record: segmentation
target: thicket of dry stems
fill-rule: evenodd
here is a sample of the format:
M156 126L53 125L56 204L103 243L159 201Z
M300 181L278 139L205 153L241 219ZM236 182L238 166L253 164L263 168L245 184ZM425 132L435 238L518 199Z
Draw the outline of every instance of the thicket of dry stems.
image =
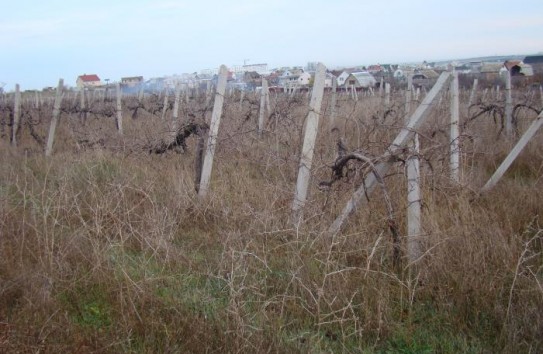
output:
M11 99L1 100L0 209L0 347L3 352L470 352L541 352L543 327L543 234L540 217L543 209L543 151L540 131L497 187L481 196L477 193L514 144L500 130L503 101L490 97L467 110L468 91L462 92L462 184L455 184L449 178L449 96L442 94L420 132L424 228L422 260L411 266L404 257L398 269L393 266L389 216L381 190L375 189L367 206L356 212L345 229L331 241L323 235L369 169L360 162L350 162L344 177L326 189L319 183L331 180L338 136L343 138L347 149L377 160L404 124L404 94L397 91L388 110L380 97L360 97L358 102L339 96L337 131L329 132L330 96L325 97L315 158L310 198L304 210L304 223L294 226L289 220L308 99L304 96L290 97L271 94L272 112L263 138L256 136L259 97L248 95L240 107L238 95L226 99L209 197L199 201L194 190L194 156L197 138L190 135L185 152L149 153L149 149L170 138L171 106L164 121L160 120L163 98L147 95L141 105L135 97L124 99L124 137L115 134L114 101L94 100L86 120L78 110L79 99L66 97L52 157L42 157L53 102L44 102L36 109L31 100L24 101L17 148L9 147ZM402 242L405 248L406 185L403 161L411 153L407 150L384 180ZM192 121L204 129L212 102L205 108L205 97L194 97L181 105L179 127ZM520 133L538 114L522 107L515 111ZM524 96L518 90L515 100L541 111L541 103L537 96Z

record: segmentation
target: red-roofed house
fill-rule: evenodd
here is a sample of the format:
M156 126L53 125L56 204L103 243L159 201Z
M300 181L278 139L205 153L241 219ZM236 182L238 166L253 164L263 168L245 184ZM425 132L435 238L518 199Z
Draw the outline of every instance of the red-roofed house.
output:
M95 74L83 74L85 75L81 75L77 78L76 85L78 88L82 88L97 87L102 85L102 84L99 77Z

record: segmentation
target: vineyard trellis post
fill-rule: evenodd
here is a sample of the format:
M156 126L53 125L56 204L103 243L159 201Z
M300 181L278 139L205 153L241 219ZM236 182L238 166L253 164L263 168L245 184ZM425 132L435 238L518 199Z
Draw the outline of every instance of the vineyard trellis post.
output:
M439 77L437 81L428 94L414 112L409 120L409 123L401 131L386 151L381 162L376 165L374 172L369 174L353 194L345 206L340 214L330 226L328 229L328 236L333 237L340 231L348 217L366 200L366 196L372 192L378 180L374 173L377 173L383 177L392 165L394 161L393 155L403 147L411 139L414 132L424 121L435 98L449 79L451 73L447 72L443 72Z
M458 72L454 71L453 74L453 79L451 82L451 114L450 137L450 169L451 179L456 183L460 182L460 146L459 141L460 137L459 130L459 91Z
M144 97L144 86L143 81L141 84L140 82L138 96L138 101L141 103L143 101Z
M305 204L308 192L311 169L319 121L326 74L326 68L323 63L318 63L314 82L313 91L309 108L309 112L306 119L303 144L300 160L294 199L292 206L293 216L296 223L300 221L301 217L301 209Z
M475 102L477 94L478 83L478 79L476 77L473 82L473 84L471 92L469 97L468 106L468 113L472 104Z
M495 186L503 176L507 170L528 143L543 124L543 110L529 127L502 163L491 177L483 187L482 186L481 192L487 191Z
M257 131L259 136L261 136L263 131L265 115L267 105L266 104L266 96L268 89L268 84L266 79L262 78L262 82L260 96L260 106Z
M169 97L169 93L167 88L165 89L164 90L164 98L162 110L161 116L161 120L164 121L169 101L168 102Z
M117 128L119 135L123 135L123 127L122 106L122 92L121 87L119 82L117 82L116 85L116 118Z
M421 202L420 179L420 167L419 152L420 146L418 134L415 131L412 141L408 143L410 154L406 162L407 188L407 255L410 263L414 262L421 256L421 250L419 238L422 232L421 227ZM405 125L409 124L409 120L411 111L412 89L412 75L410 74L407 79L407 85L405 105Z
M269 85L267 81L266 82L266 94L265 98L267 113L269 116L271 113L271 105L270 98Z
M482 102L485 102L488 95L488 90L489 92L488 88L484 88L486 89L483 91L482 100L481 98Z
M86 106L85 92L85 88L83 86L80 90L80 104L82 113L81 116L82 117L85 122L88 116Z
M211 80L207 80L206 85L206 108L209 104L212 96L212 84Z
M204 198L208 193L213 162L220 122L223 106L228 71L226 65L221 65L219 72L218 80L211 120L205 156L204 159L198 192L199 197Z
M34 108L38 109L40 106L40 102L38 90L37 92L36 90L35 95Z
M173 111L172 116L172 122L171 131L174 138L176 136L179 113L180 104L181 96L181 85L178 83L176 83L175 88L175 95Z
M385 108L388 109L390 105L390 92L391 88L390 83L385 83Z
M335 121L337 113L337 77L333 75L332 82L332 89L331 106L331 110L329 122L329 126L330 130L334 129L335 127Z
M239 110L241 110L243 106L243 102L245 94L245 90L243 88L240 93Z
M48 136L46 145L45 154L46 157L51 156L55 134L56 129L60 116L60 109L62 100L63 92L63 79L61 78L58 83L53 109L52 119L50 124Z
M513 107L512 103L511 80L511 74L508 69L505 73L505 93L506 97L505 108L505 121L506 119L505 125L506 135L511 137L513 132L513 124L512 115Z
M20 121L21 101L20 85L16 83L15 87L14 106L13 115L12 136L11 145L15 147L16 145L17 147L16 135L19 128Z

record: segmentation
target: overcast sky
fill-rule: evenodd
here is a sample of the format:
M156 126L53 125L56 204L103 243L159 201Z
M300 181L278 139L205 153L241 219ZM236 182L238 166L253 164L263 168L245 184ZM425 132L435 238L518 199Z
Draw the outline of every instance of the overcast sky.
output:
M16 82L24 89L40 89L46 86L55 86L59 78L64 78L66 84L74 86L78 74L98 74L101 79L119 80L124 76L142 76L146 78L190 72L226 65L268 63L270 67L305 65L309 61L320 61L329 67L439 60L494 55L543 53L543 1L539 0L459 0L455 1L405 0L374 1L356 0L165 0L70 0L0 0L0 82L6 83L5 89L12 90Z

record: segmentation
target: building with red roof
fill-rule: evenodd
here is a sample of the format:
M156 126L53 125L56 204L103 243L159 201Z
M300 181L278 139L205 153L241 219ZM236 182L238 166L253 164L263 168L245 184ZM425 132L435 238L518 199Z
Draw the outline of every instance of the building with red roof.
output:
M79 88L89 88L101 86L102 84L99 77L95 74L85 74L79 76L76 81L76 86Z

